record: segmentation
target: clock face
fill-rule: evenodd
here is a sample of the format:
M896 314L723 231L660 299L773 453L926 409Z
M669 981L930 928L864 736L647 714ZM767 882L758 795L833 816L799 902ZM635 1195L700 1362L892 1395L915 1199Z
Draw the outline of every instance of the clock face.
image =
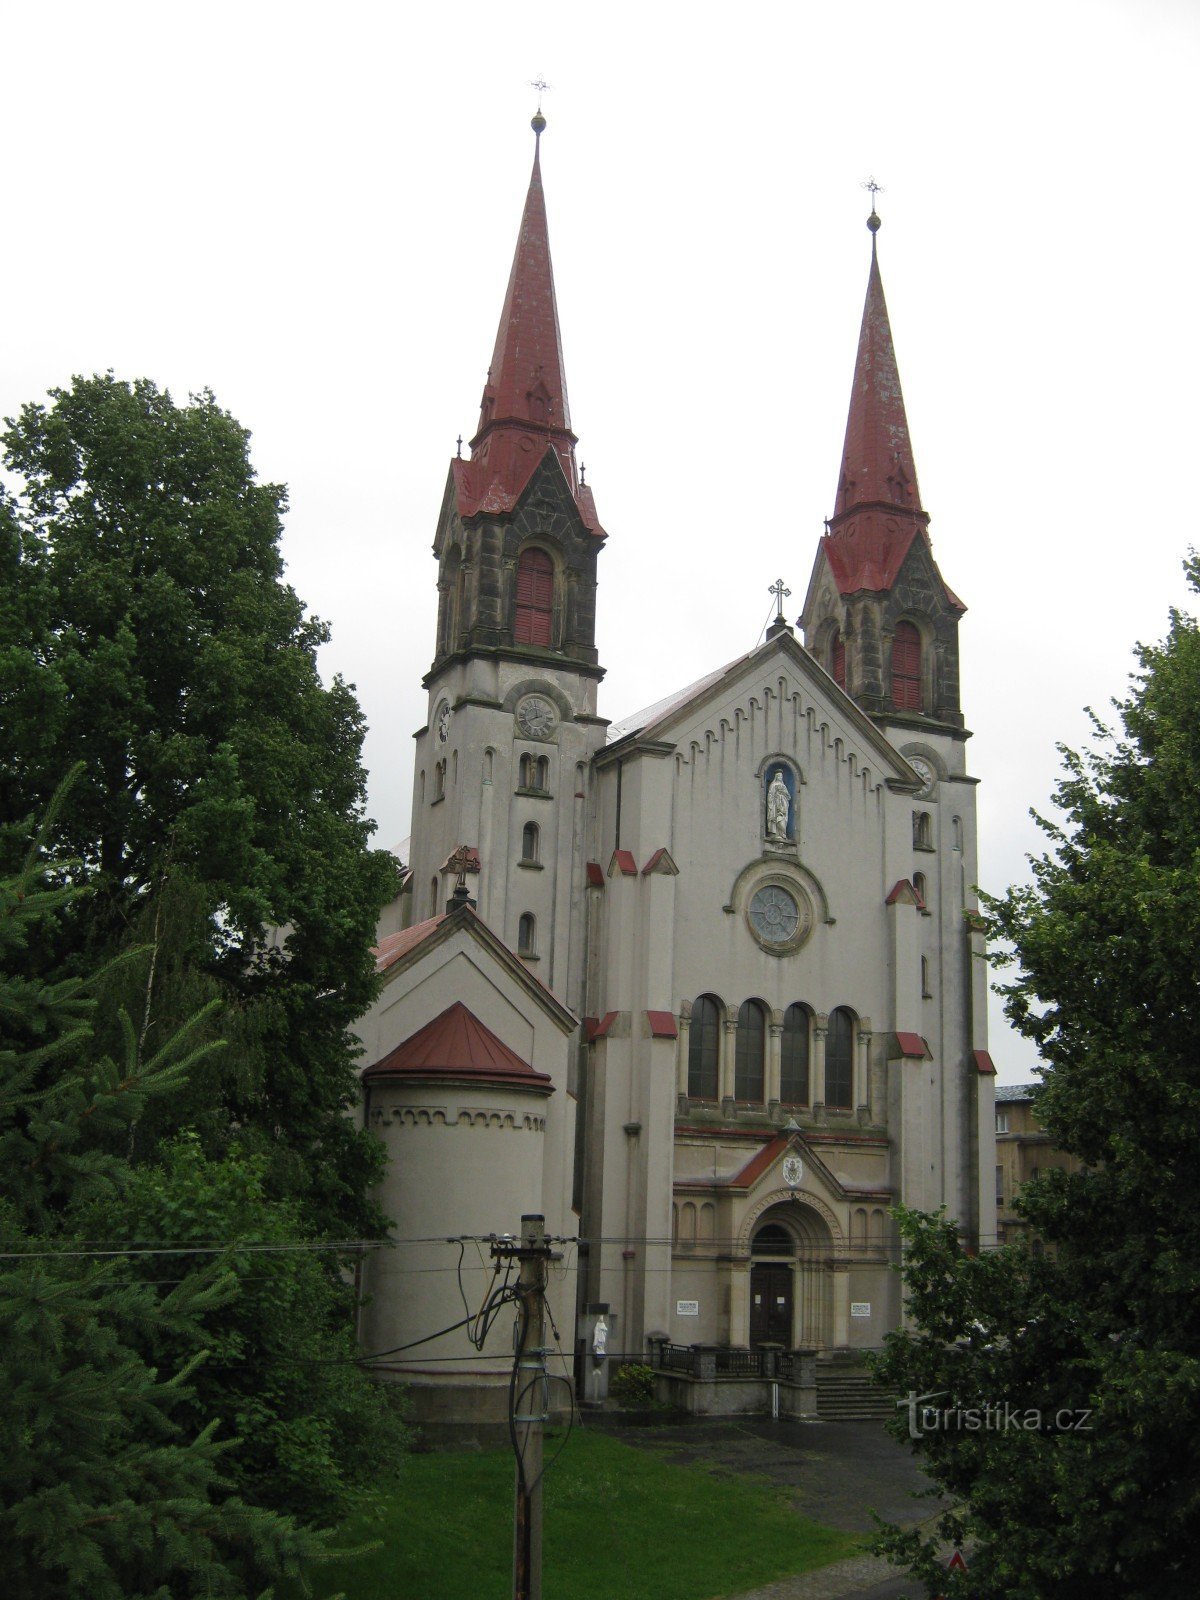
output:
M769 945L787 944L796 934L800 920L800 911L795 898L781 885L769 885L758 890L751 899L749 911L751 926L762 941Z
M534 695L526 697L520 704L516 713L517 724L526 735L536 738L545 738L550 734L555 724L555 715L553 707L549 701L542 697Z
M436 714L436 721L438 737L441 742L447 742L451 717L451 710L448 704L443 703Z
M916 771L923 781L923 787L920 792L923 797L931 794L937 780L937 774L929 762L923 758L918 756L908 757L910 766Z

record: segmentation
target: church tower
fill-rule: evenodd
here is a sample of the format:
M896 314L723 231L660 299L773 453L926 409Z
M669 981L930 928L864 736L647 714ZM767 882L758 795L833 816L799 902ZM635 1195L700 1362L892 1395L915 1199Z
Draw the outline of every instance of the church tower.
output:
M480 916L561 1001L580 1005L583 964L581 920L571 915L583 892L585 815L591 754L603 743L605 724L596 714L597 685L602 675L595 646L596 562L605 537L592 496L576 465L540 165L540 138L546 122L539 111L533 120L536 154L470 456L452 461L436 534L439 604L434 660L427 676L428 722L417 738L411 847L414 921L441 912L455 884L444 863L463 846L480 874L472 887Z
M801 620L808 648L843 689L871 716L892 730L952 731L964 728L959 698L958 620L966 608L944 582L933 556L928 530L929 517L922 506L877 251L879 218L873 210L867 223L872 235L872 256L834 511L819 549Z

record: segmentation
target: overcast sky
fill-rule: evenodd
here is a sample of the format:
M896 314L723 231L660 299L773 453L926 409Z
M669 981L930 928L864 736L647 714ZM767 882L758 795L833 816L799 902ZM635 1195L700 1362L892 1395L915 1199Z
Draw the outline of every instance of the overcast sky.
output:
M609 540L600 564L601 711L615 720L756 644L780 573L798 614L824 517L831 513L869 256L867 175L882 182L880 253L924 504L942 574L969 607L960 636L970 769L979 779L982 884L997 891L1021 876L1059 768L1055 740L1083 741L1087 703L1101 710L1127 685L1134 641L1161 637L1172 605L1189 603L1180 564L1196 533L1196 95L1200 72L1200 10L1192 0L1123 0L752 5L406 5L2 3L6 196L0 415L82 371L153 377L180 399L206 385L251 431L259 475L291 486L285 549L291 583L335 632L322 664L354 681L369 721L370 807L389 846L408 834L413 731L423 723L436 605L432 535L456 436L473 434L533 152L531 78L546 77L544 174L573 422ZM1029 1077L1029 1049L994 1023L992 1047L1004 1081Z

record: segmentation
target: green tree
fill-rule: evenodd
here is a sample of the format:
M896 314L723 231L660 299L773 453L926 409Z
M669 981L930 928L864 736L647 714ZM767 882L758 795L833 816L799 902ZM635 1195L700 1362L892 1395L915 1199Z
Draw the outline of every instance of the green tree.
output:
M82 977L29 977L28 946L79 902L78 890L51 884L33 856L15 878L0 882L0 1258L0 1530L6 1591L30 1600L131 1600L260 1594L275 1578L299 1575L320 1544L288 1518L248 1504L229 1490L215 1420L189 1417L195 1378L205 1353L205 1320L231 1299L237 1286L222 1261L178 1270L170 1287L131 1278L123 1259L89 1242L83 1218L118 1205L133 1173L110 1146L149 1100L170 1095L199 1060L187 1030L139 1061L133 1026L125 1024L126 1051L120 1060L96 1055L90 1029L95 1006ZM168 1369L147 1363L139 1347L152 1326L171 1339L181 1359Z
M0 849L8 857L58 785L69 758L85 765L54 827L53 850L82 863L94 893L56 932L62 950L87 971L127 943L148 939L157 950L153 974L130 1013L137 1022L137 1050L154 1049L210 992L223 998L230 1048L194 1078L186 1116L214 1156L233 1141L266 1155L268 1192L298 1198L310 1226L329 1236L367 1236L383 1225L369 1197L381 1160L379 1146L345 1114L356 1096L349 1029L374 994L371 946L378 911L397 886L393 859L370 848L360 756L363 723L351 689L340 680L322 685L316 652L328 633L284 582L279 543L285 491L255 479L246 432L205 393L180 407L150 382L123 383L109 373L52 392L50 405L27 405L4 436L5 461L21 488L0 506ZM134 1157L152 1156L160 1130L152 1105L133 1135Z
M936 1482L960 1503L942 1531L974 1546L968 1575L948 1581L928 1543L893 1529L886 1542L895 1555L914 1561L932 1593L989 1597L1182 1597L1194 1594L1193 1556L1200 1542L1200 1228L1194 1200L1200 1184L1200 960L1200 630L1194 617L1175 611L1163 643L1138 649L1139 668L1113 733L1097 721L1094 747L1084 755L1064 749L1065 774L1054 797L1062 820L1039 819L1051 846L1033 865L1033 883L987 901L993 937L1007 945L1006 1007L1017 1029L1038 1044L1046 1069L1037 1112L1055 1144L1082 1158L1083 1172L1048 1172L1024 1188L1020 1207L1049 1250L1042 1260L1015 1248L970 1260L946 1220L904 1213L905 1279L915 1330L891 1336L879 1376L898 1391L932 1395L935 1413L977 1411L987 1403L1040 1414L1041 1427L948 1425L923 1431L915 1442ZM1191 586L1200 589L1200 563L1194 553L1186 565Z

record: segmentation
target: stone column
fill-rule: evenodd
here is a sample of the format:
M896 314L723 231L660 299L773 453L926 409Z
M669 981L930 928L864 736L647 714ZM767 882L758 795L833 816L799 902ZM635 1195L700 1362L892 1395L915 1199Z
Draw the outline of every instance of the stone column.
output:
M750 1260L735 1261L729 1263L729 1280L730 1288L728 1340L730 1345L748 1346L750 1326Z
M858 1029L858 1047L856 1067L856 1081L853 1102L860 1113L866 1111L866 1121L873 1121L871 1101L870 1051L872 1035L869 1017L859 1020Z
M679 1110L684 1110L688 1095L688 1071L690 1040L690 1012L682 1012L678 1018L677 1060L676 1065L676 1082Z
M719 1094L723 1110L732 1117L734 1110L737 1018L726 1017L723 1022L720 1038L719 1083Z
M828 1014L819 1014L814 1018L812 1060L810 1064L810 1097L815 1115L818 1107L823 1109L825 1101L825 1064L826 1042L828 1027Z
M769 1024L769 1033L766 1072L765 1097L770 1115L774 1116L778 1109L781 1097L781 1044L783 1028L782 1021L771 1020Z

